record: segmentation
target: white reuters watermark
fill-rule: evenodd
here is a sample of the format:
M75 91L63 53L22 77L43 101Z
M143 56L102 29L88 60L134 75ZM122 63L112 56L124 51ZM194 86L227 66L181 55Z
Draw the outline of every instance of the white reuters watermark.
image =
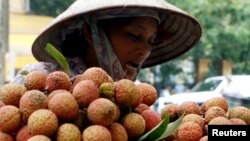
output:
M228 131L221 131L217 129L212 129L212 136L246 136L246 134L247 136L246 131L234 131L231 129Z

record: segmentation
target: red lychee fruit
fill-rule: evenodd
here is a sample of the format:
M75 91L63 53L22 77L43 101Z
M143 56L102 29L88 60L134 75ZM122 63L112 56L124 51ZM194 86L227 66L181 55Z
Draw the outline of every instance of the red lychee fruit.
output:
M165 105L161 111L161 118L164 119L168 113L170 117L169 118L170 122L171 122L175 121L178 117L178 111L179 107L178 104L173 103Z
M227 100L223 97L215 97L213 98L212 98L206 101L204 104L205 111L206 111L211 107L216 106L221 107L226 113L228 109L228 104Z
M135 86L139 89L139 91L141 94L143 98L142 103L147 104L149 106L153 105L156 100L157 96L157 92L153 85L146 83L140 83Z
M79 110L79 106L76 100L73 95L69 92L68 93L64 93L58 94L54 96L49 100L48 105L48 109L52 111L52 112L56 114L57 118L58 118L65 121L69 121L75 119L77 117Z
M205 120L207 124L211 119L212 119L219 116L226 117L226 113L225 112L222 108L217 106L214 106L210 108L206 111L205 116Z
M112 141L128 141L128 135L125 128L119 123L115 122L114 124L113 122L109 128L109 132L110 131L112 137Z
M31 72L30 72L26 75L24 77L24 85L27 89L28 90L38 90L43 91L45 89L45 85L47 74L43 73L45 72L39 71L33 71Z
M195 114L187 114L189 115L185 115L182 120L182 123L186 122L190 122L191 121L197 123L201 128L203 131L205 128L205 119L199 115Z
M19 107L19 103L20 99L24 93L25 93L27 89L22 85L13 83L8 83L6 84L2 87L0 89L0 101L1 101L6 105L12 105L18 107Z
M39 134L42 135L51 136L57 130L58 126L58 120L55 114L51 111L47 109L41 109L34 111L30 116L28 120L28 121L27 125L29 130L32 134L39 135Z
M69 123L65 123L61 125L60 125L57 131L56 136L56 140L59 141L81 141L81 132L77 126L73 124Z
M112 141L112 137L110 132L106 127L99 125L92 125L88 127L83 131L82 136L83 141Z
M117 112L116 106L113 102L108 99L104 98L98 98L90 103L87 109L87 116L89 120L90 121L94 124L96 124L106 126L110 126L115 120Z
M130 113L124 116L121 123L125 128L128 134L128 137L131 138L135 138L140 136L144 133L146 128L146 124L144 118L139 114L135 113L131 112L133 113Z
M100 93L99 89L95 83L91 80L83 80L81 81L75 85L75 86L72 92L73 95L77 101L78 104L82 107L87 107L89 104L90 103L94 100L100 97Z
M146 125L146 130L145 130L146 132L151 130L152 129L161 122L161 116L156 112L150 109L148 110L144 110L141 114L145 121Z
M103 69L98 67L92 67L90 68L89 68L82 73L81 79L84 80L92 80L95 84L96 82L97 87L100 88L101 84L105 82L110 82L110 77L107 72Z
M36 135L32 137L27 140L28 141L50 141L52 140L48 137L44 135Z
M237 118L230 118L232 119L228 119L230 120L232 125L247 125L246 122L241 119Z
M56 71L49 73L46 79L46 87L45 89L50 92L54 91L55 90L62 89L67 90L69 91L71 87L72 84L70 78L65 72L61 71Z
M199 106L196 102L192 101L186 101L181 104L180 105L178 111L179 115L183 114L185 115L190 114L194 113L193 114L201 115L201 110Z
M69 93L69 91L61 89L57 89L59 90L55 90L49 93L48 96L48 100L49 100L54 96L58 94L65 93Z
M33 134L29 132L28 127L26 124L25 126L21 128L18 132L16 136L16 141L26 141L33 136L35 136Z
M178 140L183 141L197 141L202 137L203 133L203 132L201 128L197 123L193 122L185 122L179 126L177 136L178 136Z
M232 108L229 113L229 119L233 118L237 118L241 119L247 123L249 126L250 122L250 109L246 107L242 106L237 106L233 108Z
M147 105L143 103L140 103L142 104L138 104L140 105L135 108L135 112L139 113L139 114L143 112L145 110L147 110L151 108Z
M0 141L14 141L14 139L11 135L0 131Z
M39 109L47 109L48 105L48 99L46 95L42 92L38 90L32 90L25 92L25 94L21 97L20 102L19 108L20 108L22 115L23 121L27 122L29 115L30 117L31 113Z
M21 114L20 110L16 107L11 105L6 105L0 108L0 131L7 133L11 133L17 131L19 128L21 124L22 119L21 118Z
M119 105L124 106L131 106L137 102L139 96L138 95L136 86L133 81L132 81L128 79L123 79L119 80L116 84L115 100Z
M211 121L207 124L210 125L231 125L231 124L230 120L225 117L219 117L221 116L217 117L216 117L210 120Z

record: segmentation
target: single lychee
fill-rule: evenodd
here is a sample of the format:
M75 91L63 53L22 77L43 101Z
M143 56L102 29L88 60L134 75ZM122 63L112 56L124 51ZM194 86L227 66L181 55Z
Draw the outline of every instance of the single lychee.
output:
M179 105L174 103L170 103L172 104L168 104L164 106L161 110L161 118L164 119L167 115L171 116L169 118L170 122L175 121L178 117L178 113Z
M210 99L209 98L206 102L205 100L204 107L206 112L210 107L216 106L221 107L226 113L228 109L228 104L227 100L223 97L215 97Z
M106 127L99 125L92 125L88 127L83 131L82 136L83 141L112 141L111 133L110 132Z
M210 125L231 125L231 124L230 120L225 117L219 117L221 116L217 117L216 117L210 120L211 121L207 124Z
M214 107L210 107L206 112L205 115L205 119L206 123L209 123L210 120L214 118L219 116L226 117L226 113L225 112L222 108L217 106L212 106Z
M57 89L59 90L55 90L49 93L48 96L48 100L49 100L55 95L63 93L69 93L69 91L61 89Z
M100 87L100 95L105 98L112 99L114 97L115 93L115 83L109 82L104 82L106 83L102 83Z
M146 83L140 83L136 85L136 86L141 94L143 98L142 103L147 104L149 106L153 105L156 100L157 96L157 92L153 85Z
M77 84L75 86L72 92L73 95L77 101L77 102L81 107L85 107L86 108L89 104L90 103L94 100L100 97L100 93L99 89L95 83L91 80L83 80L81 81Z
M232 119L228 119L230 120L232 125L247 125L246 122L241 119L237 118L230 118Z
M205 119L200 116L201 115L193 114L187 114L189 115L185 115L182 120L182 123L186 122L190 122L191 121L197 123L201 128L203 131L205 128Z
M116 106L113 102L108 99L104 98L98 98L90 103L87 109L87 116L89 120L90 121L94 124L96 124L106 126L110 126L115 120L117 112Z
M229 119L233 118L237 118L241 119L247 123L249 126L250 122L250 109L246 107L242 106L237 106L233 108L232 108L229 113Z
M54 96L49 100L48 105L48 109L52 111L52 112L56 114L57 118L58 118L65 121L69 121L75 119L77 117L79 110L79 106L76 100L73 95L70 92L66 93L67 92L59 94L58 94Z
M45 89L50 92L51 92L58 89L70 90L72 84L70 78L65 72L61 71L55 71L50 73L49 73L46 79L46 87Z
M19 130L16 136L16 141L26 141L33 136L34 136L30 131L29 133L28 126L26 125L20 129Z
M18 107L19 107L19 103L20 99L24 93L25 93L27 89L22 85L13 83L8 83L6 84L0 88L0 101L1 101L6 105L12 105Z
M146 125L146 130L145 130L146 132L149 131L159 124L161 121L161 116L156 112L150 109L148 110L144 110L141 114L145 121Z
M11 105L6 105L0 108L0 131L7 133L11 133L17 131L19 128L21 124L22 119L21 118L21 114L20 110L16 107Z
M124 106L131 106L137 102L138 97L137 88L133 81L132 81L128 79L122 79L120 80L116 83L116 85L115 100L119 105Z
M22 115L23 121L25 121L26 122L31 114L32 113L37 110L40 109L47 109L48 105L48 99L46 95L42 92L38 90L32 90L25 92L25 94L21 97L20 102L19 108L20 108Z
M140 105L135 108L135 112L139 113L139 114L143 112L145 110L147 110L151 108L147 105L143 103L140 103L142 104L138 104Z
M65 123L61 125L60 125L57 131L56 136L56 140L59 141L81 141L81 133L79 129L76 125L69 123Z
M113 122L109 128L109 132L110 131L112 137L112 141L128 141L128 135L125 128L119 123L115 122L114 124Z
M28 141L50 141L52 140L48 137L44 135L36 135L32 137L27 140Z
M38 90L43 91L45 89L45 85L47 74L43 73L45 72L39 71L33 71L31 72L30 72L26 75L24 77L24 85L27 89L28 90Z
M105 82L110 82L110 77L107 72L103 69L98 67L92 67L90 68L89 68L82 73L82 75L81 79L84 80L92 80L98 87L99 89L101 85L101 84Z
M39 135L39 134L49 136L53 134L57 130L58 126L58 120L55 114L51 111L47 109L40 109L38 110L33 112L30 116L28 120L28 121L27 125L29 130L32 134Z
M139 90L136 86L137 97L138 95L137 101L132 105L130 106L134 109L140 105L140 103L141 105L143 101L143 97L142 92L141 94Z
M144 118L139 114L135 113L131 112L133 113L130 113L124 116L121 123L125 128L128 134L128 137L131 138L135 138L140 136L144 133L146 128L146 124Z
M0 131L0 141L14 141L14 139L11 135Z
M186 101L182 103L181 103L178 110L179 115L183 114L185 115L190 114L194 114L201 115L201 110L199 106L196 102L192 101Z
M203 133L202 129L201 128L197 123L193 122L185 122L183 123L179 126L177 136L178 136L178 140L181 141L197 141L202 137Z

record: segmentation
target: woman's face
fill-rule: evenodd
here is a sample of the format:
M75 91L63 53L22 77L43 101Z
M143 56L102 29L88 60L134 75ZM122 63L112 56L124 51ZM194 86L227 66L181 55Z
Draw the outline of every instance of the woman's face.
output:
M124 77L125 78L133 80L137 74L138 71L143 63L147 58L150 55L152 44L156 38L157 30L158 25L156 20L152 18L144 17L137 17L139 18L134 18L129 22L128 23L121 26L120 24L115 24L110 28L107 30L109 39L118 58L125 72Z

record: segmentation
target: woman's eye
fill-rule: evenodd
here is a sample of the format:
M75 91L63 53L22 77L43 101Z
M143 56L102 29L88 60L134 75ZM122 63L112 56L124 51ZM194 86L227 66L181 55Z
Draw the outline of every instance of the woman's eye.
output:
M138 41L139 40L139 36L131 33L128 33L129 37L134 41Z

